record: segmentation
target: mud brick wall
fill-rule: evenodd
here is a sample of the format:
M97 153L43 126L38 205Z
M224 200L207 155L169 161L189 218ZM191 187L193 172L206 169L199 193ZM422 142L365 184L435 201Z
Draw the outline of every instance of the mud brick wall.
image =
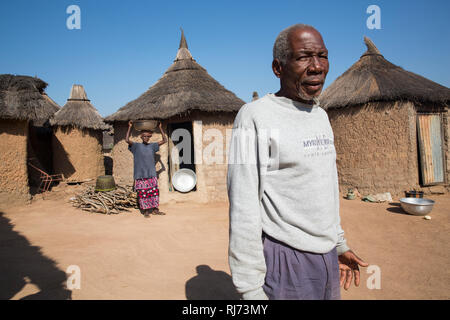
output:
M340 109L332 109L327 112L334 132L340 188L341 192L346 193L348 188L355 187L363 194L388 192L397 197L402 195L404 191L419 187L416 130L416 112L413 104L409 102L396 102L394 103L376 103Z
M27 161L27 149L28 121L5 120L0 119L0 207L4 207L19 204L28 203L31 198L29 191Z
M227 175L227 141L231 136L231 131L236 113L226 113L218 115L208 115L201 117L202 121L203 143L204 155L210 154L218 161L209 165L204 157L203 163L197 166L202 172L204 176L204 185L206 188L208 202L227 202L228 200L226 179ZM208 138L208 130L212 129L219 130L222 140L215 138ZM211 152L211 144L216 144L217 146L221 145L221 155L216 157L215 151Z
M62 173L67 181L79 182L97 178L99 176L105 174L104 163L102 151L102 132L99 130L85 129L81 130L76 128L64 127L58 127L54 129L54 134L52 138L53 162L54 173Z

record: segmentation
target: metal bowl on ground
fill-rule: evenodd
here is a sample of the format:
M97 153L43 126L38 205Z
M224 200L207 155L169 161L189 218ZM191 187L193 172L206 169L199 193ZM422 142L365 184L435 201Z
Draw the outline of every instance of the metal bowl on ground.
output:
M401 206L403 210L410 214L422 216L428 214L432 209L435 202L435 201L430 199L424 198L401 198L400 200Z
M156 120L135 120L137 121L133 121L134 127L135 129L139 131L148 130L152 131L155 130L158 126L158 121Z
M116 189L115 181L114 180L113 176L109 175L104 175L106 176L99 176L96 181L96 184L95 191L100 191L102 192L111 191L115 189Z
M184 168L177 171L176 171L172 177L172 184L174 188L178 191L183 192L188 192L192 190L195 186L196 184L196 176L195 172L189 169L185 168Z

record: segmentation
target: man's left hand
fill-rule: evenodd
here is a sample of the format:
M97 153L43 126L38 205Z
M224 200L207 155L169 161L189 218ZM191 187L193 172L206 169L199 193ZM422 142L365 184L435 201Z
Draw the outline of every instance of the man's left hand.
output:
M353 251L349 250L338 256L339 263L340 279L340 286L344 285L344 289L347 290L350 286L354 276L354 280L355 286L359 286L360 280L360 275L359 266L366 267L370 264L365 262L360 258L353 252Z

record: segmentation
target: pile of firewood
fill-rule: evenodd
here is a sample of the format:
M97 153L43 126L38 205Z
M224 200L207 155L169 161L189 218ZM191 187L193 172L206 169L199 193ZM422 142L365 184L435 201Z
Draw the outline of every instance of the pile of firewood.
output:
M128 208L138 208L136 191L135 193L132 186L122 186L116 185L116 189L111 191L101 192L95 192L95 186L89 185L80 193L69 199L73 206L86 211L107 214L117 214L121 211L129 211Z

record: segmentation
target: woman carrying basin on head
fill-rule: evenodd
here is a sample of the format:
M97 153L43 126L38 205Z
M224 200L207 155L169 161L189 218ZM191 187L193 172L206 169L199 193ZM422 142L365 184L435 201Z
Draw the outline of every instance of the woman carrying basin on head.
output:
M151 130L142 130L140 136L142 140L142 143L131 142L129 138L133 123L130 119L128 129L125 140L129 145L128 149L133 153L134 161L134 187L137 193L139 207L145 218L150 217L150 213L155 214L165 214L159 211L159 193L157 177L155 165L155 153L159 151L159 147L163 144L167 142L161 123L158 124L162 135L162 140L158 142L148 143L153 133Z

